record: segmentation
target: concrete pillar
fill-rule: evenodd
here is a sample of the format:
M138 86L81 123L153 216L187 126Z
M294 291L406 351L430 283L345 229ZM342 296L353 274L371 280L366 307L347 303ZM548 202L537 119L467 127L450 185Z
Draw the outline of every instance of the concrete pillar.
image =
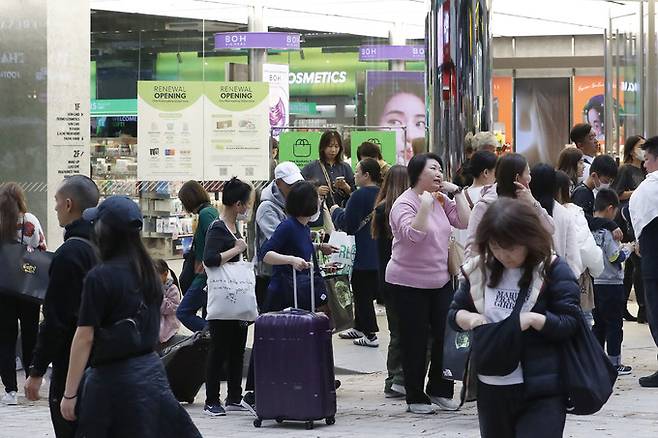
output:
M389 45L406 45L406 39L402 32L402 27L401 23L395 23L394 27L389 31ZM395 71L405 71L405 61L399 60L391 60L390 63L390 70Z

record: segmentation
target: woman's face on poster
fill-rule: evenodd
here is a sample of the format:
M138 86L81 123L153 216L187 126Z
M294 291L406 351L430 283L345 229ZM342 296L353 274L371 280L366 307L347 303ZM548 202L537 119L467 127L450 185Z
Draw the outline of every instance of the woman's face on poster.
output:
M383 112L378 124L382 126L407 126L407 137L405 143L403 129L396 129L397 143L397 163L406 165L413 156L412 140L416 138L425 138L426 117L425 112L425 103L421 98L411 93L403 92L394 95L386 104Z

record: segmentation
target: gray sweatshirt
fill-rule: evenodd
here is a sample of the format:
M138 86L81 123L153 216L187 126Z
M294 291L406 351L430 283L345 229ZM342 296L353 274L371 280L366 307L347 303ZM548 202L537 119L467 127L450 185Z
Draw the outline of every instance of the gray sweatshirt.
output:
M596 244L603 250L604 271L599 276L594 278L594 284L609 285L623 285L624 273L622 263L628 258L629 254L627 250L621 246L619 242L615 241L611 232L606 229L599 229L592 232Z
M257 238L255 239L256 249L256 255L261 247L272 235L281 222L285 220L287 216L285 209L285 199L283 195L279 190L274 180L261 191L261 200L256 212L256 228ZM261 262L257 262L256 266L257 274L263 276L271 276L271 266Z

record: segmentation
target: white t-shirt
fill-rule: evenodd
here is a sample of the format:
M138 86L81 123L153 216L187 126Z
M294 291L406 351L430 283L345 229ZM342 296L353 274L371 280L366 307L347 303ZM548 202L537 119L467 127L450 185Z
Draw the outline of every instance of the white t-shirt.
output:
M484 315L489 323L497 323L507 318L512 312L520 291L518 284L523 272L519 267L515 269L505 269L500 282L497 286L493 288L486 286L485 290L484 305ZM519 363L518 367L511 373L505 376L490 376L478 375L479 380L484 383L490 385L509 385L520 384L524 382L521 364ZM526 296L526 301L522 307L521 312L527 312L531 310L532 304L528 303Z

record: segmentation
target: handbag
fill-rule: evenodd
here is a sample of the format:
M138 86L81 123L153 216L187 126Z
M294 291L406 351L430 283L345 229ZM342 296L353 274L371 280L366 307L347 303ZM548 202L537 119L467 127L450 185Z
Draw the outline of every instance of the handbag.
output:
M0 277L2 281L0 285L0 294L13 296L37 303L42 303L45 298L49 281L49 269L54 253L36 250L30 251L21 243L7 243L0 246Z
M578 281L580 288L581 293L580 296L580 304L583 311L590 312L594 307L594 298L593 281L588 269L579 277Z
M342 331L353 327L354 323L354 312L353 295L350 286L350 280L348 275L332 275L323 277L327 293L327 302L329 309L329 315L334 327L336 331Z
M477 373L486 376L505 376L517 369L521 360L522 352L522 331L520 325L519 315L530 289L525 288L520 290L511 314L503 320L496 323L483 324L473 329L473 356Z
M335 231L330 236L328 243L339 248L339 252L329 255L329 262L343 267L335 274L351 276L356 253L356 249L355 236L346 233L342 231Z
M577 331L571 338L560 343L562 363L561 370L561 376L567 396L567 412L576 415L590 415L599 411L611 396L617 376L617 372L593 334L583 316L579 313Z
M454 380L465 381L467 365L470 359L472 346L472 331L455 331L446 321L443 352L443 378L449 380Z
M138 356L153 351L155 345L148 340L149 327L153 332L154 326L158 326L153 338L157 343L157 334L159 330L159 309L150 309L145 303L141 302L135 315L131 317L122 319L107 327L100 327L95 330L93 346L91 357L91 365L96 366L103 365Z
M449 240L448 251L448 271L451 276L456 276L460 274L461 267L464 262L464 248L460 242L458 242L454 234L452 232Z
M216 267L205 267L207 278L207 320L225 320L254 321L258 315L258 309L255 290L256 281L253 263L245 261L241 253L238 262L228 262ZM237 237L229 230L232 235L237 241Z

